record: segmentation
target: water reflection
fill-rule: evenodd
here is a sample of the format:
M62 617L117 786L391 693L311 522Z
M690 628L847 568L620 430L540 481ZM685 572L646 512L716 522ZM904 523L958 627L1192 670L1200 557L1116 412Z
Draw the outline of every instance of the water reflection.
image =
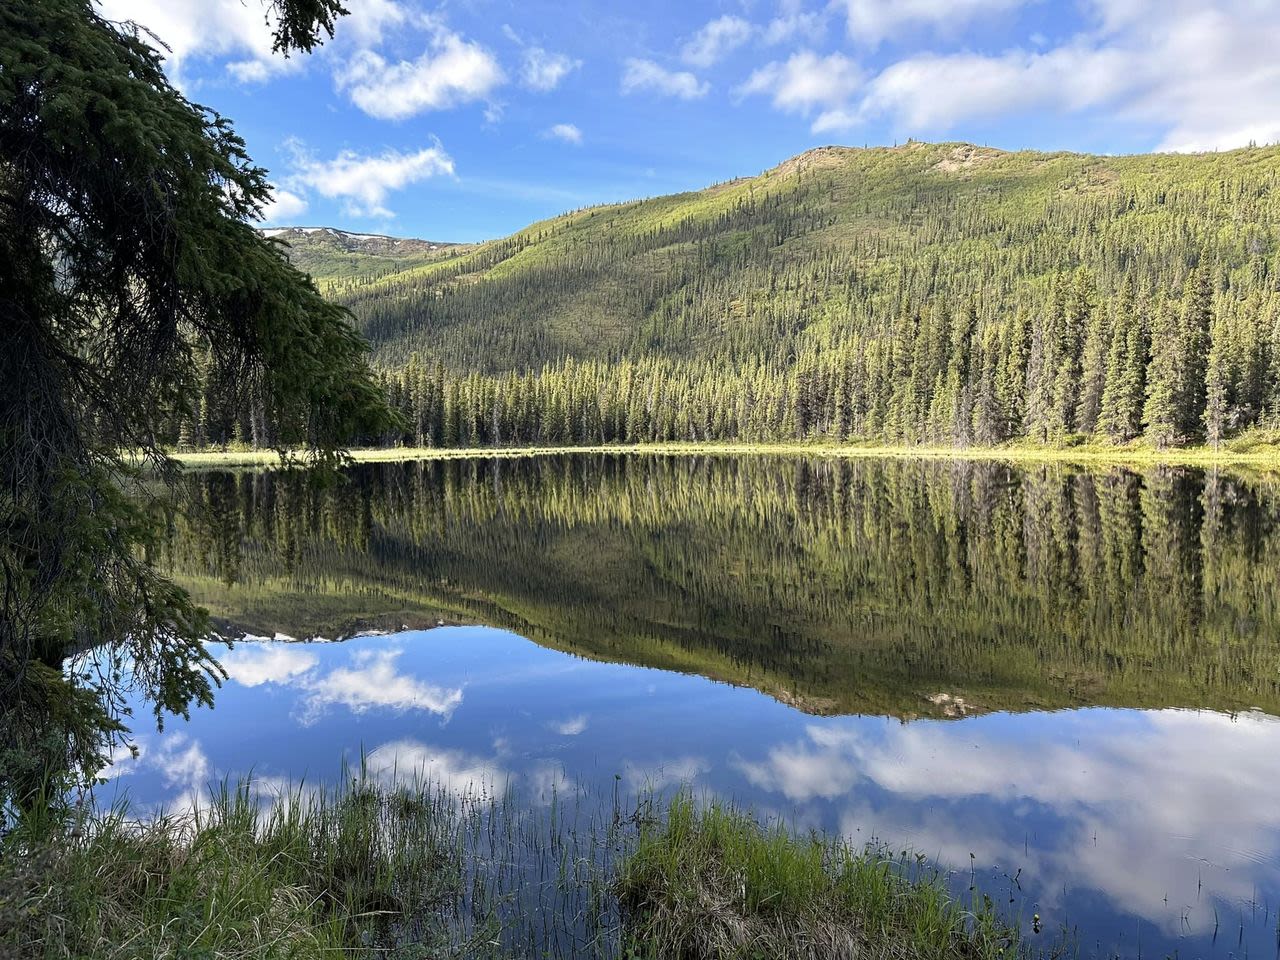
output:
M1252 906L1280 903L1280 810L1273 785L1280 781L1280 722L1260 714L1100 709L987 715L947 721L858 716L812 717L754 691L675 673L583 661L496 629L460 627L302 646L246 642L227 656L233 663L279 668L271 681L261 669L234 669L216 708L144 740L138 760L121 759L115 782L139 803L189 809L207 784L252 773L266 792L336 778L341 758L387 780L425 776L458 792L515 790L534 804L571 796L605 797L618 785L629 795L690 783L699 793L734 799L795 823L908 845L955 869L962 890L974 865L983 890L1013 895L1011 908L1079 929L1085 953L1177 950L1191 956L1274 947L1275 921ZM390 697L378 702L336 700L320 714L311 710L314 688L326 677L353 672L385 653L391 643L399 690L464 690L446 722L432 710L407 709ZM1229 930L1215 947L1214 924Z
M199 475L189 481L197 522L176 521L167 557L175 576L230 626L262 635L323 636L460 621L506 627L547 646L596 658L692 672L756 688L811 714L870 713L916 717L1074 706L1182 706L1280 713L1280 552L1280 489L1269 481L1186 470L1088 472L1061 466L1022 470L1000 464L585 457L363 466L344 485L316 487L301 476L258 473Z
M797 823L910 846L957 870L955 883L1009 895L1011 908L1078 931L1084 953L1219 955L1275 950L1280 877L1280 594L1277 490L1264 480L1183 470L1090 472L971 464L568 458L540 461L367 467L339 487L317 488L294 476L231 473L191 479L199 523L176 522L168 558L175 575L234 630L332 638L367 629L391 632L332 643L240 643L222 658L230 677L215 709L142 741L140 756L113 767L116 784L147 804L192 805L207 782L251 772L266 786L334 778L343 759L384 778L426 775L455 789L517 790L531 802L691 786ZM406 629L471 621L490 625Z

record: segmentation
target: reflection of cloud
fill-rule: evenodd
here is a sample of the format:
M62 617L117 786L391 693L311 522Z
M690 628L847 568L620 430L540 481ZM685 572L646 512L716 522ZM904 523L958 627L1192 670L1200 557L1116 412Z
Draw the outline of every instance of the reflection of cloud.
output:
M224 655L220 660L230 679L247 687L256 687L266 683L282 684L309 671L316 666L318 659L314 654L298 646L272 643L243 644Z
M391 650L365 651L355 654L352 667L337 668L322 676L307 677L302 685L308 694L303 718L304 722L313 721L328 705L341 704L357 714L378 707L400 710L424 710L448 718L462 701L462 689L446 688L423 682L416 678L396 671L396 662L403 651Z
M987 863L1019 863L1035 870L1048 896L1067 887L1095 889L1124 909L1175 933L1180 904L1209 909L1199 890L1222 899L1243 901L1253 897L1256 883L1274 872L1280 852L1280 806L1274 803L1274 784L1280 781L1280 723L1261 716L1164 711L1136 715L1112 711L1085 711L1072 722L1043 727L1038 717L1014 730L1002 716L955 723L924 722L878 727L843 721L808 726L803 740L771 749L762 760L736 760L734 764L752 784L797 802L838 799L862 782L914 803L880 803L872 813L853 797L841 825L901 840L952 864L968 864L970 851ZM1051 832L1057 845L1030 855L1024 847L1028 818L1037 809L1064 822ZM974 823L972 808L955 806L974 799L995 807L988 824Z
M705 758L693 756L685 756L677 758L648 763L640 763L629 761L625 764L623 775L626 786L632 792L651 790L657 792L669 787L690 784L701 775L710 771L711 765Z
M207 756L199 742L180 732L167 735L155 749L147 751L145 758L148 766L156 769L167 785L197 787L204 785L208 779L210 766Z
M353 651L348 665L327 671L320 670L321 657L303 645L262 640L241 644L221 657L220 662L232 680L249 688L269 683L295 688L303 692L301 717L303 724L314 722L328 705L342 705L357 713L378 707L399 710L423 710L448 718L462 701L462 689L434 685L397 670L397 662L404 651L396 648Z
M364 768L370 776L387 783L436 784L456 794L466 794L478 790L491 791L511 778L495 762L461 751L436 748L416 740L406 738L381 745L370 752L364 759Z
M569 718L561 722L550 724L551 728L557 733L563 736L576 736L584 732L587 728L588 722L588 718L586 714L579 714L579 715Z
M554 797L572 797L577 789L577 782L568 775L563 764L552 760L543 760L533 764L525 773L528 785L527 793L530 799L549 804Z

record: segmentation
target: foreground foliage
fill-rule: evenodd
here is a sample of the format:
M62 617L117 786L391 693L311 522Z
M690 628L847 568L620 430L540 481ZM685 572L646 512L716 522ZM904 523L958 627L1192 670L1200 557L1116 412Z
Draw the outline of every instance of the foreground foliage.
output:
M87 769L121 730L117 695L125 682L143 688L158 714L209 701L218 672L200 645L208 626L201 611L147 562L161 519L132 486L132 456L167 467L160 443L161 425L191 409L197 385L214 381L229 397L252 384L283 441L332 460L334 449L349 437L393 422L366 365L366 345L335 306L250 224L271 197L271 187L226 119L186 98L165 77L161 57L138 27L106 21L91 0L10 0L0 6L0 562L5 588L0 600L0 796L28 802L62 769ZM342 8L333 0L272 0L279 50L308 49L330 32ZM109 651L105 668L90 676L66 677L60 667L68 653L97 645Z
M0 944L19 958L245 957L320 958L384 948L409 936L426 951L441 935L441 921L432 912L456 896L460 875L457 824L451 796L428 788L394 791L363 782L333 791L295 791L264 800L247 783L215 793L191 812L135 820L123 809L18 828L0 847Z

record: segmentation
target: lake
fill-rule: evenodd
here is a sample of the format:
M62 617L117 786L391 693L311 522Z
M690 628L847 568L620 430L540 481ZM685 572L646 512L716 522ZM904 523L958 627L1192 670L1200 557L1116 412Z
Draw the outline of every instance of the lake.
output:
M190 509L174 515L161 563L213 613L226 637L247 637L221 656L229 675L215 706L155 732L139 723L140 756L111 767L107 799L125 790L135 806L182 808L214 782L251 773L265 784L333 780L345 761L382 772L420 771L458 790L512 791L534 806L573 796L600 803L682 788L748 805L760 815L917 851L950 871L957 890L974 884L1026 920L1038 912L1048 934L1068 929L1085 956L1280 956L1280 480L1191 469L1130 470L913 460L583 455L357 466L327 485L289 472L202 472L183 479Z

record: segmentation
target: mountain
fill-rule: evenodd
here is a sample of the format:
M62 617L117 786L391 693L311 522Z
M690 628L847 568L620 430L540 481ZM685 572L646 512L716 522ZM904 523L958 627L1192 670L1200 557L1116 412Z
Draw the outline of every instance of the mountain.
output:
M294 235L296 261L315 274L329 295L351 309L411 426L406 435L366 440L445 443L844 439L950 443L1143 439L1158 446L1221 440L1280 419L1280 147L1194 155L1154 154L1120 157L1004 151L969 144L909 142L893 148L821 147L755 175L693 192L572 211L489 243L421 250L401 260L394 240L377 237L377 251L349 250L350 233ZM237 416L225 412L189 435L224 437Z
M264 229L263 234L287 244L290 261L322 283L351 276L372 276L409 269L456 253L466 246L457 244L350 232L328 227L281 227Z

